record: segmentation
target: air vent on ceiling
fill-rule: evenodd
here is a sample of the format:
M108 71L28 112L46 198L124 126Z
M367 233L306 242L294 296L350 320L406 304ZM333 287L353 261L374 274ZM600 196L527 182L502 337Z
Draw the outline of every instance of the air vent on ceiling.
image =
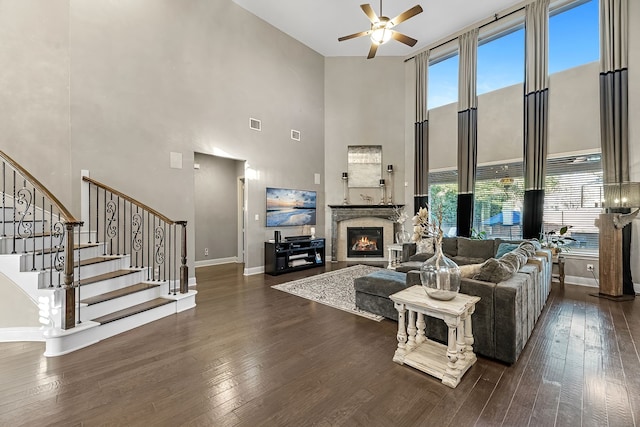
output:
M257 119L251 118L250 119L250 129L258 131L261 131L261 121Z
M296 141L300 141L301 140L301 136L300 131L294 130L292 128L291 133L291 139Z

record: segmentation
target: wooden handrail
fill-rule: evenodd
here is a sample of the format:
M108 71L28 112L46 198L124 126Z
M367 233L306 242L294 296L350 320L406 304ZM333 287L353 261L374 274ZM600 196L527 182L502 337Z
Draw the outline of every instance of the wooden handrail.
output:
M58 210L63 218L68 223L80 224L81 221L77 220L63 204L45 187L30 173L0 149L0 157L14 169L22 175L26 179L40 192L45 195Z
M166 223L170 225L177 223L177 222L170 219L165 216L154 209L121 192L110 187L87 176L83 176L83 181L91 183L122 198L127 201L138 206L144 210L149 212L159 218Z

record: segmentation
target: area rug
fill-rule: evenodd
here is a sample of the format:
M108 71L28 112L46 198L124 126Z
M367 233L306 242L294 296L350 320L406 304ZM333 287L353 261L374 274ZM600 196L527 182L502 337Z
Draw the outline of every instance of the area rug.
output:
M365 276L381 268L363 265L356 265L349 267L306 278L272 286L272 288L279 290L326 305L364 317L380 322L384 317L357 308L355 304L355 299L354 278Z

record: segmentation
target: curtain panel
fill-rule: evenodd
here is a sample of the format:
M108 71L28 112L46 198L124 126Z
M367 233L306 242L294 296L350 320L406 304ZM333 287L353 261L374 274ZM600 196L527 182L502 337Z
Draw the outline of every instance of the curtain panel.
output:
M525 6L525 74L524 97L524 146L523 161L525 190L523 208L523 238L538 238L542 229L544 205L544 194L548 145L548 16L549 0L537 0Z
M628 128L628 0L600 0L600 109L601 147L604 184L614 184L629 182ZM632 224L629 224L622 229L622 291L624 295L635 295L630 263ZM609 208L608 213L628 213L630 209L624 208Z
M474 29L459 36L459 58L458 125L458 190L457 231L458 236L470 237L473 221L474 192L477 163L477 92L476 88L477 76L477 63L478 29Z
M427 99L429 55L429 50L418 54L415 59L416 75L416 97L415 101L416 109L416 115L414 127L414 142L415 140L414 155L414 212L418 211L420 207L427 207L428 203L428 180L429 158L428 153L429 149L428 138L428 114Z
M600 0L600 104L601 144L603 168L603 180L605 184L617 183L629 181L628 136L628 77L627 73L628 61L628 0Z

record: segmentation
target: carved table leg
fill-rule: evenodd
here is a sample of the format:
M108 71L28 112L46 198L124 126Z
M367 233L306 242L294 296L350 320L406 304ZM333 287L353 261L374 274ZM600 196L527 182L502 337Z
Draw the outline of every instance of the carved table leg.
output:
M398 347L393 357L393 361L400 364L403 364L406 353L406 348L407 336L405 328L405 305L400 303L394 303L395 307L398 312L398 334L397 332Z
M415 321L416 316L416 312L412 310L408 310L408 342L406 347L406 351L409 352L416 347L416 334L417 330Z
M448 360L446 372L443 374L442 383L451 387L456 387L459 382L460 375L460 371L457 366L456 363L458 359L457 342L457 329L459 325L459 319L455 317L445 316L444 319L448 327L448 337L447 356Z
M417 313L417 329L416 344L420 344L426 341L427 339L425 333L425 328L426 326L423 313Z
M466 362L465 359L466 359L465 348L466 350L465 335L465 319L466 318L462 317L456 332L456 347L458 355L457 365L464 366Z
M471 364L475 363L476 357L473 351L474 338L472 328L472 315L475 310L475 305L470 308L467 316L464 321L465 323L465 343L466 345L465 350L467 361L471 363Z

